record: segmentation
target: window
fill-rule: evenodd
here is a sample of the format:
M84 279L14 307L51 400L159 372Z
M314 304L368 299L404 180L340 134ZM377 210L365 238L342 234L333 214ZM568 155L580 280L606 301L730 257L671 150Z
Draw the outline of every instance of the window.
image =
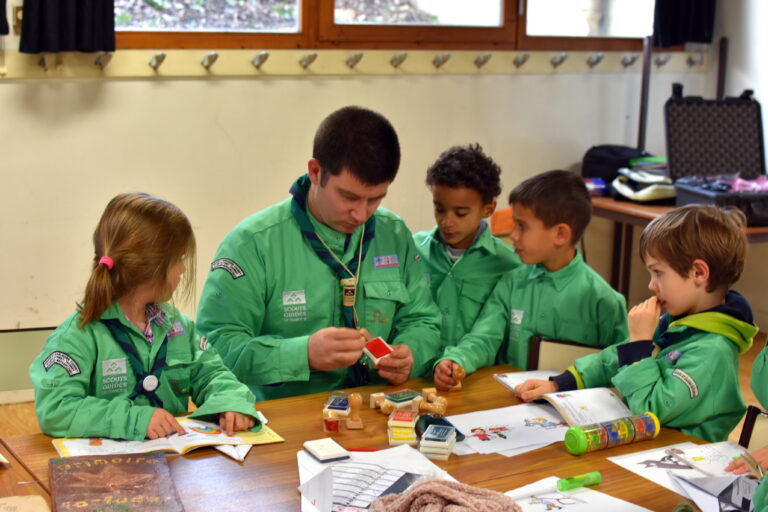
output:
M526 34L530 36L610 37L642 38L653 33L654 8L655 0L527 0Z
M503 2L499 0L476 0L463 2L439 0L421 0L417 2L410 0L394 0L379 2L369 2L358 0L334 0L334 23L340 25L366 24L371 25L426 25L449 26L500 27L503 23Z

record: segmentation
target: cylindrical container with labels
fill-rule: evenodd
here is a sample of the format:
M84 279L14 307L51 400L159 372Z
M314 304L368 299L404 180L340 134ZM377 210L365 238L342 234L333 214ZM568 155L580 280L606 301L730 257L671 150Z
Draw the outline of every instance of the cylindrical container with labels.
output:
M565 445L570 453L576 455L653 438L657 436L660 430L660 424L658 418L650 411L637 416L627 417L605 422L578 427L569 428L565 435Z

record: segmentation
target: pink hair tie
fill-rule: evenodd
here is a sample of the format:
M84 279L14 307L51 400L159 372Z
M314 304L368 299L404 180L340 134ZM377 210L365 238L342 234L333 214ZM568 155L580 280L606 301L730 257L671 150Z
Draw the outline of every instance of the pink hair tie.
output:
M103 264L107 266L109 270L113 269L114 265L114 261L110 257L106 256L102 256L99 261L99 264Z

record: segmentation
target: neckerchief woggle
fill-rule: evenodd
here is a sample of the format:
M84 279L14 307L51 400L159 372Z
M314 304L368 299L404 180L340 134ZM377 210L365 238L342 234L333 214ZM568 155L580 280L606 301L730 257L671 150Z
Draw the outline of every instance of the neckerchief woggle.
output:
M307 209L307 195L311 183L308 175L304 174L291 186L290 193L293 197L291 204L291 211L298 224L303 236L308 242L318 257L334 271L340 279L353 277L358 268L358 256L353 256L346 267L354 274L350 277L344 267L337 262L320 241L308 216ZM355 387L369 384L369 377L366 367L358 360L355 364L349 367L347 377L349 387ZM372 215L365 224L365 231L362 243L362 254L359 261L364 260L371 242L375 234L375 215ZM344 306L342 302L344 326L349 328L356 329L353 306ZM345 242L345 251L351 239L351 235L347 235Z
M165 364L168 344L168 339L167 335L162 341L156 360L150 372L146 372L137 352L135 348L128 339L125 333L125 329L117 319L100 319L106 325L115 340L126 354L137 379L136 385L133 391L129 397L129 400L133 400L139 395L143 395L148 397L153 407L163 408L163 401L157 396L156 391L159 387L160 377Z

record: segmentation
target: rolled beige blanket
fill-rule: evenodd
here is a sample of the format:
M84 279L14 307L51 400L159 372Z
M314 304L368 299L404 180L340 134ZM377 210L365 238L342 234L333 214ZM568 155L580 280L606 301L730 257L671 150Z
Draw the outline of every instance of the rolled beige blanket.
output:
M518 512L522 510L510 498L499 492L480 488L457 482L430 479L419 482L403 493L384 496L376 499L370 508L370 512Z

